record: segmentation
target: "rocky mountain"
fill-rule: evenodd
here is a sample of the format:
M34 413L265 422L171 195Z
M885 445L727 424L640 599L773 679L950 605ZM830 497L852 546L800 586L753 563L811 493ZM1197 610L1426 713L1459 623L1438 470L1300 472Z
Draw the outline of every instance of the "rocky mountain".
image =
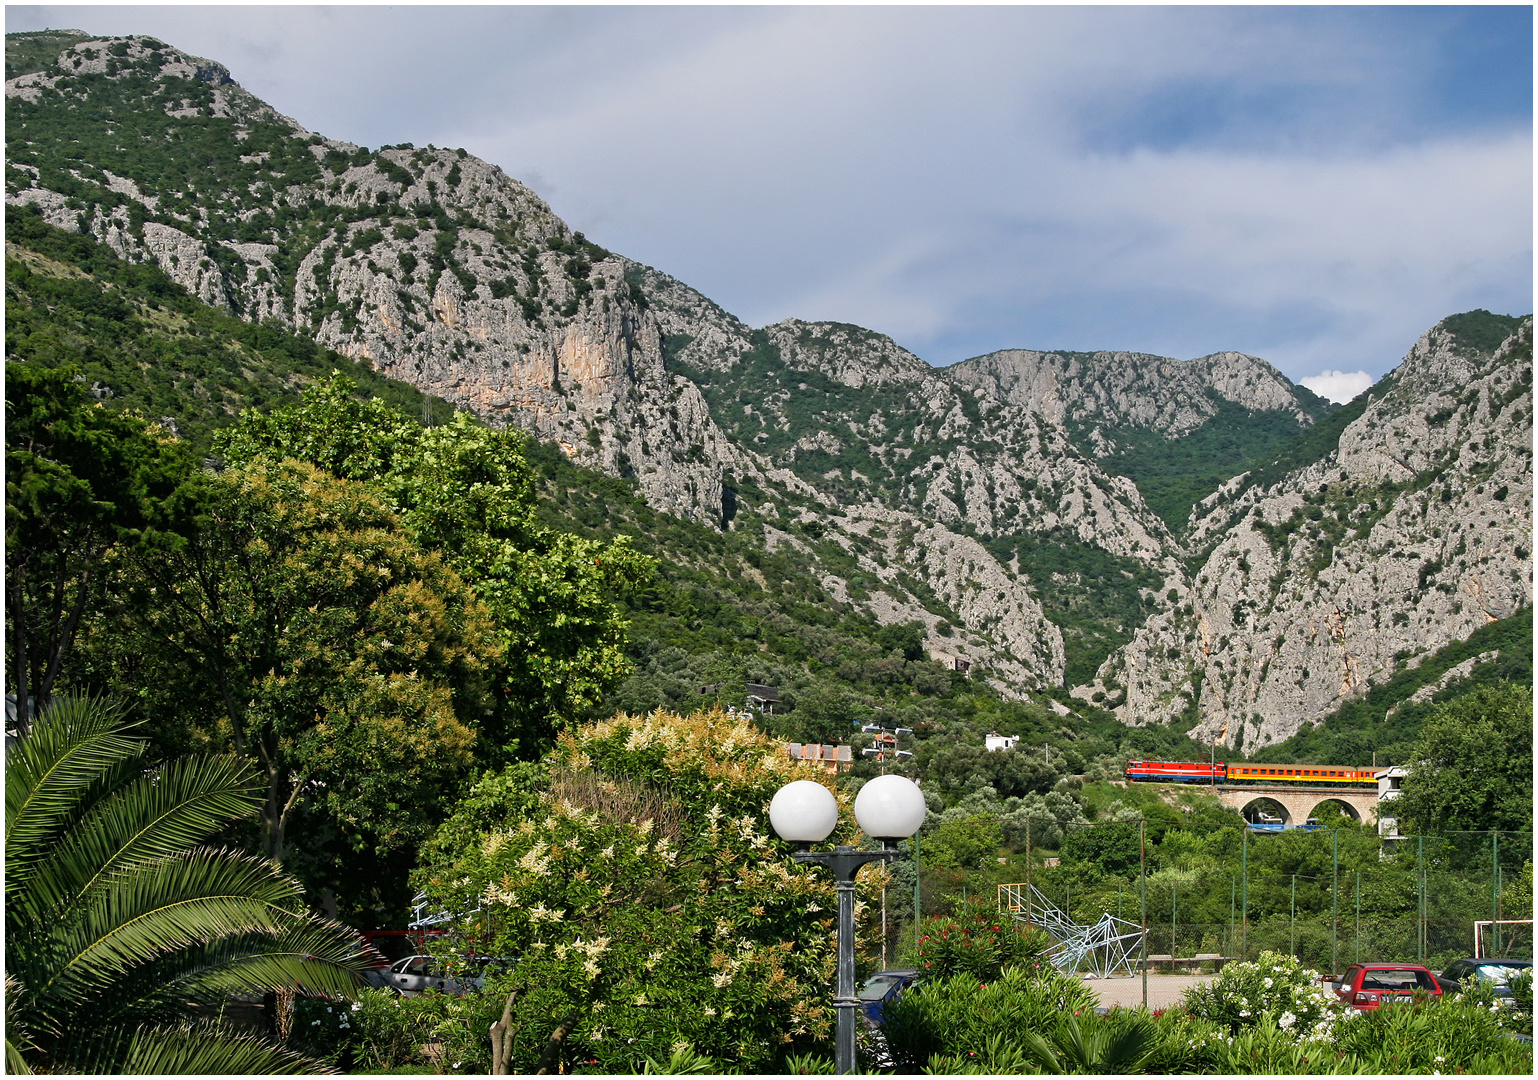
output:
M1440 647L1532 605L1532 319L1502 320L1480 313L1445 319L1421 338L1401 365L1373 389L1328 454L1270 484L1237 485L1206 506L1192 533L1216 543L1179 604L1154 616L1099 673L1100 688L1125 687L1127 697L1117 710L1128 723L1158 722L1196 711L1195 736L1238 747L1274 743ZM1507 335L1493 351L1484 351L1504 331Z
M530 188L461 150L396 146L373 151L311 133L241 89L226 68L150 38L55 33L7 36L7 202L37 207L49 223L94 236L130 261L153 264L196 295L248 320L275 322L393 378L559 445L571 461L631 480L652 508L729 531L744 506L766 521L765 543L812 559L828 593L885 623L922 622L931 656L973 664L1008 695L1073 692L1135 724L1176 720L1251 746L1276 740L1478 624L1532 602L1525 545L1531 530L1530 326L1479 313L1439 324L1369 399L1337 411L1257 358L1231 352L1185 361L1136 353L1003 351L937 370L876 331L798 319L753 329L684 283L600 247L568 228Z

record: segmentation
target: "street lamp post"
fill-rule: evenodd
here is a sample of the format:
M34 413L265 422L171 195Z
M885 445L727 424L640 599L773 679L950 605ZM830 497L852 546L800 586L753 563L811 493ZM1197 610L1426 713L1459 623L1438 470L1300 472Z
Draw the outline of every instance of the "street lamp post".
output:
M796 861L816 863L828 867L834 874L838 901L835 1065L837 1073L846 1074L855 1071L855 1040L859 1003L855 996L854 883L858 868L868 862L887 861L898 857L893 842L915 835L924 820L926 809L922 793L914 782L898 775L885 775L866 782L855 799L854 813L863 832L883 845L879 851L862 851L841 844L829 852L810 852L810 844L825 840L839 823L837 801L828 789L815 781L801 780L785 785L775 794L770 806L771 825L779 836L802 847L792 856Z

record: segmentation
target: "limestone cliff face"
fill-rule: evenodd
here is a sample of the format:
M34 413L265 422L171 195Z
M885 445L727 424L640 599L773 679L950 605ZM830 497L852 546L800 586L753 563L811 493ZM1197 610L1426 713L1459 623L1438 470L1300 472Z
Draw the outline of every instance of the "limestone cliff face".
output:
M963 362L950 369L954 378L977 391L986 388L1001 400L1033 410L1055 424L1085 427L1098 455L1104 456L1116 450L1116 429L1130 427L1148 428L1172 438L1190 433L1216 415L1215 398L1221 398L1249 410L1290 412L1305 426L1312 419L1300 403L1299 390L1264 360L1231 351L1184 362L1147 354L1123 352L1065 353L1010 349Z
M1265 490L1213 498L1208 515L1223 526L1215 547L1179 604L1155 616L1100 672L1101 683L1127 687L1121 717L1130 724L1169 720L1197 704L1197 736L1249 747L1277 741L1436 649L1532 604L1531 317L1491 356L1466 347L1442 324L1425 334L1396 371L1377 387L1364 413L1344 430L1334 453Z

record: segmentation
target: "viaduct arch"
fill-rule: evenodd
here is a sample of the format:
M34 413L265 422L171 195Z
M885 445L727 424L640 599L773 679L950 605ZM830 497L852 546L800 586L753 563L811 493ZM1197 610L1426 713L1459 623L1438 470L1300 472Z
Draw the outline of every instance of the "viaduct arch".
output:
M1319 806L1330 801L1341 803L1356 820L1371 824L1375 822L1378 804L1378 791L1355 788L1281 787L1228 785L1218 785L1214 791L1221 804L1241 813L1258 799L1267 799L1281 807L1283 821L1288 825L1300 824L1312 817Z

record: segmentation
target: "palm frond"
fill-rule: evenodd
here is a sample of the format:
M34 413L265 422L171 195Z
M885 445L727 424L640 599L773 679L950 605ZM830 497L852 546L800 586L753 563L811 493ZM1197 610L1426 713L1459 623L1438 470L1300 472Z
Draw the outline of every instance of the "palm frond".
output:
M135 1032L122 1062L115 1068L101 1070L136 1075L294 1075L337 1074L335 1070L318 1061L301 1056L253 1035L232 1032L212 1025L183 1025L172 1028L141 1028Z
M223 850L203 849L123 869L109 879L110 888L97 889L82 917L63 923L53 933L63 947L54 974L33 984L40 999L74 999L136 967L171 952L191 948L220 937L277 931L297 917L290 909L299 899L302 887L265 860Z
M150 773L139 775L96 804L75 826L43 865L37 867L25 895L17 898L19 903L63 916L77 897L88 897L107 875L124 866L163 858L188 849L228 822L247 816L258 804L251 768L233 757L180 758Z
M350 998L357 993L356 977L370 962L369 952L354 930L329 921L308 918L287 927L281 934L218 943L186 957L183 975L167 983L168 990L184 997L206 999L240 991L297 989Z
M28 1074L32 1072L26 1060L24 1051L36 1049L27 1031L16 1019L17 1005L22 993L22 985L7 971L4 977L5 1011L5 1052L6 1072L12 1074Z
M12 874L20 875L28 864L49 854L48 841L72 821L82 795L104 771L140 753L143 743L122 733L119 707L108 702L84 698L58 698L35 718L28 735L7 749L5 765L6 800L5 855L8 894L12 889Z

